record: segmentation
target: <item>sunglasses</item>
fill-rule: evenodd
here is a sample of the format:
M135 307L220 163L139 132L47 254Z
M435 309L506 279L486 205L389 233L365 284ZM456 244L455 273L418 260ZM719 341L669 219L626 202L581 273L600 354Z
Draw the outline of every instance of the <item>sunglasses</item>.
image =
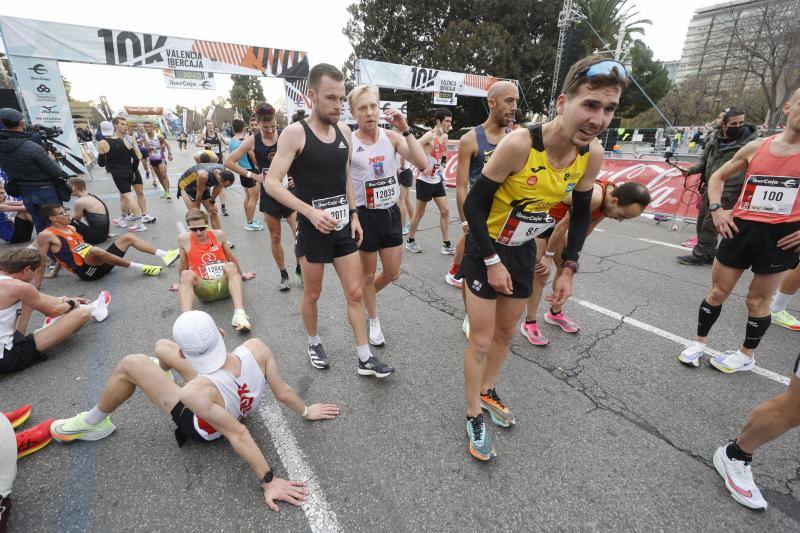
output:
M266 104L268 105L263 105L256 108L255 112L259 115L270 115L275 113L275 110L273 106Z
M189 227L189 230L195 232L199 232L207 230L208 226L206 225L202 226Z
M590 79L594 77L615 75L623 79L627 79L627 70L620 62L612 60L605 60L593 64L578 72L575 75L568 85L565 88L565 92L579 80L582 78L588 78Z

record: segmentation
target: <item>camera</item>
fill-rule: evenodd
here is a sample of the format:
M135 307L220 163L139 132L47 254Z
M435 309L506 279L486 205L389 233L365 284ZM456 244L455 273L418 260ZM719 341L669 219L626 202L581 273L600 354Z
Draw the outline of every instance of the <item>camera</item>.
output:
M63 129L57 126L48 127L40 124L34 124L31 128L32 132L39 133L42 137L50 139L57 137L63 134Z

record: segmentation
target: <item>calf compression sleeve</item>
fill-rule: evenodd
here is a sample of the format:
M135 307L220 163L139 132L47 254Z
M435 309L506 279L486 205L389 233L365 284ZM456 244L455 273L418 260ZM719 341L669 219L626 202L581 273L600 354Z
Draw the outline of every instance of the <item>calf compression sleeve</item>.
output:
M722 305L713 306L704 299L699 308L697 328L697 335L700 337L706 337L710 331L710 330L720 315Z
M760 342L770 325L771 321L771 314L764 317L752 317L748 316L746 330L746 334L743 347L749 349L753 349L757 348Z

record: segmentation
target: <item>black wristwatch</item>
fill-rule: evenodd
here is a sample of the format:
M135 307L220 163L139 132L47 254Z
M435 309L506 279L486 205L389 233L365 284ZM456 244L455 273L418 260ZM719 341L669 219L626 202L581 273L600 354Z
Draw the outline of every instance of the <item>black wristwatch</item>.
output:
M713 212L721 208L723 206L719 203L710 203L708 209L709 212Z
M352 218L353 214L357 214L357 209L353 208L349 209L349 217Z
M567 260L563 262L563 267L571 269L573 273L577 273L579 269L579 265L577 261L571 260Z
M408 136L412 134L411 129L404 131L401 133L403 137L404 137Z
M270 468L260 480L259 478L259 487L261 487L265 484L272 482L274 475L272 470Z

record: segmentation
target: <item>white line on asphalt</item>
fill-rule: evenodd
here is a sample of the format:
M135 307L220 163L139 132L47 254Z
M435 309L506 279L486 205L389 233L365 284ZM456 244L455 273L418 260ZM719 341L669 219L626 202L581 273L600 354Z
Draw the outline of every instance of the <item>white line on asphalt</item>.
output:
M662 337L687 347L692 341L667 331L635 319L605 308L593 303L575 298L571 299L582 306L638 328ZM790 380L786 377L758 366L754 366L753 371L755 373L777 382L788 386ZM706 353L714 357L721 355L721 352L711 349L706 349Z
M688 249L680 245L654 240L639 237L635 237L635 239L641 241L653 244L656 244L673 248L686 251Z
M185 225L181 222L177 220L176 225L178 232L178 234L184 234L188 232L188 230Z
M318 481L291 431L278 403L271 395L267 394L259 409L260 414L269 431L270 436L290 479L305 482L308 490L308 498L302 505L312 533L337 533L342 531L335 512L331 509Z

